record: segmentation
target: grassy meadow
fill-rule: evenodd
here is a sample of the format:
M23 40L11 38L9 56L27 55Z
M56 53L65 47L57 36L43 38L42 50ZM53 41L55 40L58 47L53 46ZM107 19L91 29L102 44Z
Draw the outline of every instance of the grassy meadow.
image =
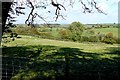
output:
M114 45L109 44L108 46L108 44L96 42L97 43L88 42L80 43L76 42L66 41L53 40L40 38L32 36L20 35L19 36L23 37L19 39L16 39L15 41L7 43L3 43L3 45L8 47L23 46L27 46L31 45L29 46L40 45L49 45L54 46L65 47L74 48L83 49L83 51L87 51L96 52L94 51L98 52L99 51L100 52L105 50L105 48L110 47L118 47L118 44L112 44Z

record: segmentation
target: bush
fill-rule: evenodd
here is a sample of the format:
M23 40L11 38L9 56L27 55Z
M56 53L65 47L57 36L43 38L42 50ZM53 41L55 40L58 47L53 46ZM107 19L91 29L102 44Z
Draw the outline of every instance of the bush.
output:
M40 32L39 35L40 36L44 38L51 38L52 37L51 33L47 32Z
M34 34L39 35L39 33L37 29L38 28L30 28L29 31L30 34Z
M106 44L111 44L116 43L116 41L113 35L113 33L109 32L111 33L107 33L104 38L103 42L108 43Z
M99 40L100 39L96 36L90 36L89 38L89 42L98 42Z
M37 28L27 27L15 27L17 28L13 31L16 32L18 34L28 34L35 35L33 34L39 35L39 30L38 32Z
M116 42L119 44L120 44L120 38L117 38Z
M69 35L69 32L66 30L59 30L59 34L62 40L63 39L68 39Z
M82 36L81 39L81 41L89 41L89 37L87 36Z
M92 35L96 34L95 33L95 31L93 30L89 30L88 33Z
M111 33L108 33L106 34L106 38L113 38L113 33L109 32Z

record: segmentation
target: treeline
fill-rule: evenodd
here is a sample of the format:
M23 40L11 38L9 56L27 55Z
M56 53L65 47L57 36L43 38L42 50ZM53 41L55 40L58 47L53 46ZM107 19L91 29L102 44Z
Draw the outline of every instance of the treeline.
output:
M103 42L108 44L119 43L120 43L120 39L118 37L114 36L112 32L110 32L105 34L98 32L99 33L95 33L95 31L85 27L85 25L84 25L79 22L74 22L70 24L69 27L61 28L52 28L44 27L40 28L30 27L17 27L11 30L14 32L18 34L29 35L33 35L38 37L51 39L60 40L72 41L77 42ZM87 34L88 35L83 35L83 32ZM55 35L57 36L54 36Z
M118 24L114 24L116 23L112 24L87 24L85 25L89 28L119 28Z

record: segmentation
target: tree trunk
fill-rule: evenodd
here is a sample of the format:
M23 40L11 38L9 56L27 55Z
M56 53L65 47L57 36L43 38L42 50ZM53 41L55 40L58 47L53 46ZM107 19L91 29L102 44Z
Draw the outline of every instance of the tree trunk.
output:
M5 31L5 26L7 19L9 11L11 7L12 2L2 2L2 36L4 31Z

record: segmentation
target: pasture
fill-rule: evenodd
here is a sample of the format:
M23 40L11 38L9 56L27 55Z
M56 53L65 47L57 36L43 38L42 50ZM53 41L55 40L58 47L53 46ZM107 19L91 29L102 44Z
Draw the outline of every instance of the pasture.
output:
M97 33L99 32L105 34L112 32L110 33L113 33L114 36L118 37L118 33L119 29L118 31L119 28L94 28L96 29L92 29Z
M13 47L17 46L15 47L20 46L27 46L31 45L29 46L40 45L48 45L55 46L64 47L75 48L82 49L84 51L88 51L95 52L96 50L96 52L100 51L100 52L105 50L105 48L110 47L118 47L118 44L114 44L112 45L108 44L110 45L104 43L98 42L93 42L95 43L89 42L85 42L81 43L77 42L65 41L53 40L40 38L32 36L20 35L19 36L23 37L19 39L17 39L14 41L12 41L8 43L1 43L5 46L9 47Z
M4 62L3 63L3 68L7 68L10 69L14 68L14 71L12 75L11 80L36 80L38 79L43 80L73 80L71 79L80 80L114 80L112 79L118 80L120 79L119 76L120 76L119 71L120 73L120 49L118 48L118 44L112 44L114 45L96 42L95 43L87 42L82 43L66 41L60 41L56 40L44 39L33 36L19 35L19 36L23 37L7 43L2 43L3 46L4 44L3 51L3 56L9 57L9 60L7 60L3 58ZM6 67L6 63L10 65ZM14 67L13 65L14 63Z

